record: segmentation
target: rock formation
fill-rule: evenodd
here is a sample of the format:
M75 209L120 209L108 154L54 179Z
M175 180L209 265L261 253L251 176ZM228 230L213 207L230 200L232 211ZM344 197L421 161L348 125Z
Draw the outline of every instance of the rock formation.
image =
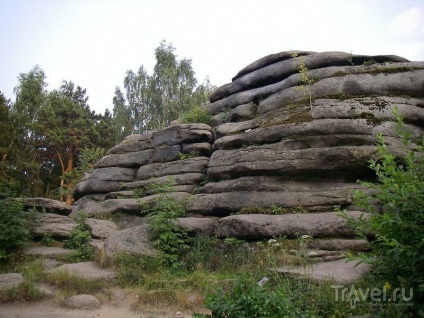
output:
M174 180L172 196L180 200L187 200L187 212L192 219L180 219L181 225L204 234L253 240L283 236L291 238L306 235L321 239L319 245L336 250L344 246L353 249L367 249L364 241L354 239L354 233L336 213L335 208L346 209L355 216L360 214L352 203L352 192L358 190L369 191L358 184L357 180L372 180L374 176L368 165L369 158L379 159L376 149L377 133L382 135L391 151L401 157L404 145L398 135L396 121L392 111L397 107L413 140L421 137L424 126L424 62L412 62L397 56L369 56L335 52L320 53L301 51L290 51L267 56L242 69L230 83L216 89L206 107L213 117L213 124L179 124L157 131L128 137L98 162L94 170L76 186L74 194L77 201L72 214L82 210L93 216L108 213L127 213L142 216L147 206L153 204L158 195L151 191L151 185L157 183L163 184L169 177Z

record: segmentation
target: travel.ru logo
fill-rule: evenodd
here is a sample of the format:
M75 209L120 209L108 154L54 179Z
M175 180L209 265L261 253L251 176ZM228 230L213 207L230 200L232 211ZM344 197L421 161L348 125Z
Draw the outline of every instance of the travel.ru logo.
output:
M349 302L352 309L356 308L362 302L372 302L375 304L385 306L389 305L396 306L412 306L411 300L413 299L413 289L398 288L392 289L389 283L387 283L381 288L357 288L353 285L349 287L342 285L331 285L331 288L335 290L335 301L342 301Z

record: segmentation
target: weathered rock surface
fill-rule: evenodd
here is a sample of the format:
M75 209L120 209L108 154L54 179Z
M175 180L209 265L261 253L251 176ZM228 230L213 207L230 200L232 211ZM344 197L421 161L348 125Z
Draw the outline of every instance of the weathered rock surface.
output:
M24 282L24 278L21 274L17 273L9 273L5 274L0 274L0 291L4 291L18 286L22 283Z
M100 220L91 218L87 218L85 221L86 224L88 224L91 230L91 235L93 238L100 239L105 239L110 236L118 232L119 230L115 223L105 220Z
M64 215L69 215L72 211L72 207L71 207L67 205L63 202L46 198L25 198L24 200L24 204L27 209L35 208L37 211L57 214Z
M258 69L238 78L231 83L224 85L216 90L212 95L210 100L213 102L239 92L275 83L299 72L300 60L292 58L277 62ZM366 56L354 55L342 52L323 52L304 56L303 61L305 65L309 70L320 69L333 66L348 66L352 63L356 64L360 61L369 61L373 60L378 63L391 62L408 62L408 60L395 56Z
M31 247L30 247L24 251L24 254L30 256L40 256L46 258L50 258L54 259L69 255L74 252L74 250L57 247L56 247L35 246Z
M140 214L146 213L149 207L152 207L157 199L160 198L160 193L140 198L129 198L111 199L100 202L92 200L85 201L78 205L78 208L74 209L71 215L76 215L79 211L83 211L91 217L98 215L120 212L136 214ZM184 192L174 192L169 195L176 200L182 201L186 200L192 194Z
M303 266L293 267L286 267L278 268L276 271L283 274L289 274L299 276L302 278L310 279L318 283L328 281L332 281L336 284L348 285L357 282L369 272L371 268L368 264L357 264L357 262L346 259L342 259L334 261L325 262Z
M112 257L116 256L120 254L125 254L133 256L140 256L142 255L153 256L156 254L150 243L149 239L149 235L148 224L138 226L134 227L123 230L109 237L104 241L104 245L105 253L107 257Z
M334 251L337 250L354 251L358 251L362 252L371 250L371 246L369 242L363 239L316 239L309 242L308 245L309 248Z
M356 237L355 231L347 225L346 220L340 217L337 212L327 212L323 213L299 214L269 215L261 214L239 215L235 215L222 218L217 221L215 232L217 237L232 237L251 240L255 239L281 237L296 238L306 234L314 238L339 237L351 238ZM358 218L362 215L367 218L367 214L362 212L348 212L350 216Z
M143 166L138 170L136 178L138 180L144 180L152 178L156 178L171 175L193 173L203 173L207 166L209 158L205 157L195 157L190 159L175 161L164 163L155 163Z
M126 228L136 225L146 226L147 221L141 218L143 206L152 206L155 201L155 184L166 185L171 177L176 183L171 187L176 199L186 201L188 217L178 220L181 226L199 234L244 238L252 240L281 236L296 237L301 234L317 237L309 245L324 261L340 257L348 250L363 251L370 249L369 243L356 238L355 234L337 214L329 211L340 208L359 214L351 195L358 190L372 195L372 190L358 184L357 180L372 181L376 174L369 168L369 158L380 159L376 147L377 135L381 134L389 151L401 159L406 149L399 135L394 110L403 116L405 129L413 140L420 140L424 130L424 62L411 62L401 57L390 55L367 56L338 52L287 51L266 56L252 63L237 73L231 82L220 87L211 95L210 102L204 106L213 117L213 127L202 124L181 124L176 120L171 127L140 135L129 136L101 159L94 170L76 186L75 195L79 200L72 214L84 209L92 216L104 213L124 212L133 215L123 221L121 226ZM221 218L217 220L198 216L211 216ZM409 149L415 149L412 142Z
M69 238L70 234L72 230L77 224L69 217L50 213L41 213L36 215L34 219L31 223L31 234L35 237L51 236L58 239L64 239Z
M100 302L95 296L91 295L83 294L79 294L81 295L75 295L70 297L65 300L64 305L69 308L74 309L82 309L91 310L96 309L100 307Z
M179 226L185 230L191 232L193 232L198 235L209 236L214 236L215 230L215 225L218 219L214 218L207 218L191 217L187 217L185 218L179 218L178 221Z
M66 271L73 275L87 279L92 280L103 280L107 281L112 282L116 281L117 277L117 273L109 269L100 268L96 266L95 262L82 262L80 263L64 264L54 269L46 271L49 273L55 273L63 271Z

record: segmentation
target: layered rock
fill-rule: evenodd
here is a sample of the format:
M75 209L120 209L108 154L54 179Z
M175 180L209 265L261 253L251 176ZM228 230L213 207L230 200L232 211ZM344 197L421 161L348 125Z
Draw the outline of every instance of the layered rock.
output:
M178 219L181 226L198 234L222 237L235 237L253 240L283 236L293 238L303 235L312 235L318 239L311 247L333 250L368 250L369 246L366 241L356 239L355 234L337 214L335 208L347 209L356 217L362 215L353 204L352 194L358 190L370 192L356 180L374 180L374 173L368 167L370 158L380 159L376 149L377 135L382 135L389 150L399 157L403 156L406 147L399 136L394 109L403 116L405 125L412 141L421 139L424 126L424 62L411 62L401 57L389 55L369 56L335 52L288 51L267 56L249 65L238 73L231 82L217 89L206 106L213 117L212 128L203 124L175 125L156 132L130 136L109 151L75 189L75 197L79 199L73 211L85 210L92 216L104 213L124 212L142 216L143 208L153 205L159 196L151 185L167 185L171 177L174 198L187 202L187 211L192 218ZM135 254L150 253L145 237L146 227L142 225L122 234L132 242L139 240L141 245ZM117 254L115 246L121 246L108 238L109 254Z

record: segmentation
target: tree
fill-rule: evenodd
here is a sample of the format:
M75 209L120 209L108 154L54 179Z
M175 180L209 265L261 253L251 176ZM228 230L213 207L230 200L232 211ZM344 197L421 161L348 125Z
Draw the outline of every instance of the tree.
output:
M194 96L203 100L199 91L196 96L195 90L197 82L190 60L186 59L178 60L174 52L175 48L170 44L163 40L155 51L156 62L153 73L150 77L142 65L136 73L132 71L127 71L124 81L124 86L126 93L124 97L118 86L115 91L113 116L116 121L117 127L124 138L127 135L131 132L141 133L162 128L170 125L172 121L180 117L180 115L192 107Z
M71 82L64 81L59 90L55 90L49 93L46 104L40 110L38 121L38 132L40 140L42 140L43 149L46 154L52 154L52 159L56 160L55 164L59 165L60 169L60 186L63 191L62 198L68 204L72 203L71 193L73 185L73 172L80 149L93 146L93 141L100 139L93 120L93 114L86 103L87 99L85 92L81 87L77 87Z
M116 136L118 141L121 141L124 137L129 135L133 133L135 125L131 112L125 103L125 98L122 92L119 87L115 87L115 95L113 98L113 122L115 129Z
M176 119L189 108L191 98L197 82L194 76L194 72L191 65L191 60L184 59L179 62L174 53L175 48L163 40L160 45L155 51L156 63L151 81L151 88L153 107L151 129L158 129L168 126L172 121Z
M19 85L15 88L16 98L15 104L8 102L2 106L2 110L6 116L4 122L8 130L2 133L2 170L3 178L7 180L11 187L19 193L23 193L27 195L33 194L38 195L41 187L40 174L42 168L42 164L40 158L40 153L37 148L38 141L34 130L38 114L40 109L45 102L46 96L46 87L44 71L37 65L27 73L21 73L18 78Z

